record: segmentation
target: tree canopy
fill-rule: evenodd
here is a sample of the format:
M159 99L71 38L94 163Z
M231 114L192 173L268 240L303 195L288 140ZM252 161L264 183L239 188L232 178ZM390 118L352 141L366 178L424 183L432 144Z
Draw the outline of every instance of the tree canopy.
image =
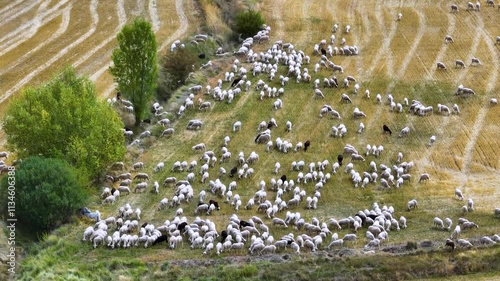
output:
M15 216L19 222L20 227L25 230L34 231L38 233L50 230L59 225L68 221L71 216L75 214L76 210L84 205L87 197L87 192L80 175L78 171L63 160L38 157L31 157L26 159L19 165L15 171ZM9 185L13 182L10 176L3 177L0 186L0 204L2 212L8 216L7 209L7 202L10 200L8 190Z
M125 25L117 37L118 43L118 47L112 52L112 60L114 64L109 70L114 77L114 81L118 84L117 89L123 96L133 103L136 126L148 115L148 104L156 92L158 77L157 54L157 45L156 38L151 25L148 21L138 18L131 24Z
M236 31L240 34L243 39L254 36L258 32L262 29L262 27L265 22L260 12L252 10L248 10L240 13L236 16L235 21Z
M94 84L87 78L78 77L73 68L66 68L50 82L37 88L29 88L23 91L20 98L16 99L10 104L3 121L3 127L7 137L7 144L10 150L15 151L21 159L31 156L43 156L49 158L63 159L78 168L89 178L98 176L103 169L112 162L122 160L126 150L124 137L121 131L123 125L117 113L104 102L97 100Z

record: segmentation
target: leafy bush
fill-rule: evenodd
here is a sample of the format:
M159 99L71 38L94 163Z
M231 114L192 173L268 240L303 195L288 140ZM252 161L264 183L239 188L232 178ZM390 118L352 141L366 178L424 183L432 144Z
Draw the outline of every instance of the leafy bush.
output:
M30 157L22 162L15 172L14 181L12 181L11 175L4 177L0 184L0 208L7 219L9 216L7 205L9 201L9 184L15 186L15 216L19 222L18 226L23 230L39 233L53 229L59 225L68 222L72 215L74 215L77 209L83 206L88 195L87 190L82 183L81 177L76 169L72 167L66 162L58 159L54 159L38 157Z
M94 84L87 78L78 77L74 69L68 67L48 83L37 88L29 88L22 92L21 97L11 102L3 121L3 127L7 136L7 142L9 149L16 152L19 158L25 158L31 156L39 156L62 159L81 170L84 175L90 178L96 178L111 162L122 160L125 152L125 140L121 129L123 124L114 110L104 102L98 100Z
M236 16L235 20L236 32L240 34L242 38L253 37L257 32L261 30L265 22L260 12L252 10L248 10L248 11L240 13Z
M178 48L173 52L168 52L164 55L159 76L159 79L157 93L157 98L162 101L167 101L171 96L172 92L184 84L190 73L194 70L194 66L198 60L197 51L187 46L184 48Z

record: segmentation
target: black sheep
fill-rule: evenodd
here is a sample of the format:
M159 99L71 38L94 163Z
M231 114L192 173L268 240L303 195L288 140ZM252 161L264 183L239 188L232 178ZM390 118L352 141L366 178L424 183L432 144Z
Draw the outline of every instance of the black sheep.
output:
M142 224L141 227L141 228L145 228L148 224L148 222L146 222Z
M177 230L178 230L182 232L182 230L183 232L186 226L187 226L187 222L183 222L179 224L178 223Z
M168 241L168 237L167 235L163 235L159 237L153 242L152 246L153 244L153 246L162 242L163 242L167 243Z
M238 83L239 81L240 83L241 77L239 77L237 78L232 82L231 87L233 87L237 85Z
M388 126L384 124L383 127L384 134L385 133L390 133L388 134L392 135L392 132Z
M327 54L326 50L324 48L320 48L322 49L320 50L322 55L326 56Z
M208 206L209 204L209 206L213 204L216 208L218 210L220 210L219 204L218 202L214 200L210 200Z
M230 177L233 177L237 172L237 167L235 167L231 169L230 172Z
M221 233L220 238L221 236L221 242L225 242L226 238L227 238L228 234L226 230L223 230Z
M111 190L111 195L115 195L114 194L116 190L117 189L113 187Z
M197 56L201 59L205 59L206 57L205 53L201 53Z
M452 252L455 248L455 244L454 241L453 241L449 239L447 239L445 245L446 248L447 246L451 247Z
M241 220L239 226L240 224L240 229L245 227L248 226L252 226L251 224L243 220Z
M340 167L341 165L342 167L343 156L344 155L340 154L337 156L337 159Z
M310 145L310 141L308 139L304 144L304 151L308 151L307 150Z
M279 178L283 181L281 182L285 182L287 180L287 176L285 175L283 175Z

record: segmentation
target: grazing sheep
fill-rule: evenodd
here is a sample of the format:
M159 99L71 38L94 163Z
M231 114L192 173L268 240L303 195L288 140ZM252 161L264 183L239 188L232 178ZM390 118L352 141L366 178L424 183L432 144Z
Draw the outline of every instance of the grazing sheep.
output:
M399 13L398 13L397 17L397 21L401 21L402 17L403 16L401 12Z
M400 132L399 137L402 137L408 135L410 131L410 128L408 127L403 128Z
M437 62L437 69L441 69L446 70L447 69L444 63L440 62Z
M453 38L449 35L445 36L445 40L444 38L445 43L454 43L454 42Z
M431 137L428 144L429 147L433 145L434 144L436 140L436 136L432 135L434 136L431 136Z
M418 183L421 183L423 181L428 181L430 179L430 175L427 173L423 173L422 175L421 173Z
M461 190L459 189L455 189L455 196L457 196L459 200L463 200L464 198L464 197Z
M458 245L463 248L470 248L474 246L467 240L463 239L462 239L458 239L457 242Z
M451 13L458 13L459 11L458 6L454 4L452 4L451 7Z
M233 132L235 132L241 130L242 123L240 122L242 121L236 121L233 125Z
M495 106L493 105L498 105L498 100L495 98L491 98L489 103L491 104L489 105Z
M455 66L458 68L465 68L465 63L461 60L456 60L456 62Z
M446 227L444 227L444 223L440 218L436 217L435 217L433 221L433 225L436 227L440 227L438 228L443 229Z
M409 211L412 209L416 209L418 207L418 203L415 199L413 199L411 200L407 203L408 212Z
M455 248L455 244L453 240L449 239L447 239L445 243L445 247L451 247L452 252Z
M476 66L481 65L481 61L477 58L473 57L471 61L471 66L474 65Z
M473 200L469 198L467 202L468 211L474 211L474 204Z

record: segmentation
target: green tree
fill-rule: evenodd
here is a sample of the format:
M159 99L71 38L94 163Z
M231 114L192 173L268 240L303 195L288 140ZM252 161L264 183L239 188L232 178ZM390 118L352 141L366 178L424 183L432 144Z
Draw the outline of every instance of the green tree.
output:
M50 230L63 223L68 222L71 216L75 214L76 210L84 205L88 196L87 190L83 184L82 178L78 171L63 160L38 157L32 157L25 159L15 171L15 175L4 176L0 184L0 204L2 212L9 219L7 204L10 200L9 187L12 184L15 188L15 216L19 222L18 226L28 231L34 231L38 233Z
M157 97L161 100L167 101L170 97L171 93L181 86L185 84L185 81L193 70L193 65L197 64L198 58L196 54L196 50L192 50L188 45L184 48L179 48L172 52L167 52L163 58L157 95Z
M261 30L265 22L260 12L252 10L247 10L249 11L242 12L237 15L235 19L235 26L236 32L240 33L242 38L246 38L254 36L257 32Z
M118 91L122 93L124 97L130 100L134 107L135 122L138 126L142 120L145 119L148 113L148 105L156 91L158 77L157 54L157 44L155 36L150 23L143 19L136 19L132 24L124 26L120 33L117 35L118 47L112 52L112 60L114 64L109 70L114 77L114 81L118 84Z
M50 82L37 88L29 88L23 91L22 96L11 103L3 120L3 127L7 137L7 142L9 149L16 152L20 158L39 155L49 158L63 159L78 168L89 178L98 176L103 169L112 162L123 159L125 151L125 140L121 131L123 124L117 113L105 103L96 99L97 94L94 84L87 78L78 77L73 68L67 68Z

